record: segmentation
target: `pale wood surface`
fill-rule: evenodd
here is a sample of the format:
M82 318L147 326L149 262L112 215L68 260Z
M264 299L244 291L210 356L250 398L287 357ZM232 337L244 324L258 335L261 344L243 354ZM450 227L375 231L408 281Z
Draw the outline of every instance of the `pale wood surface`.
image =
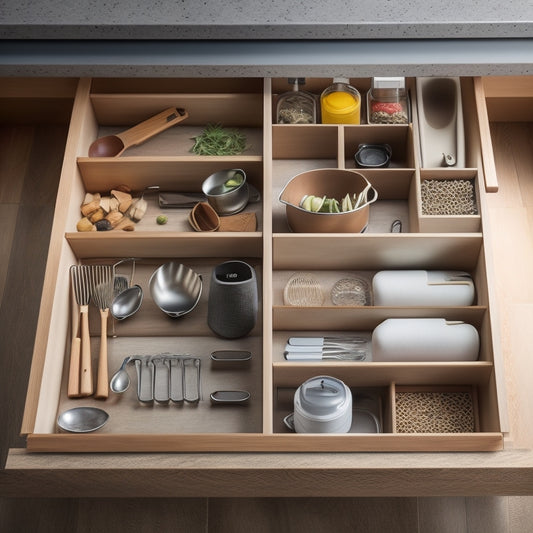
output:
M353 269L354 254L358 261L362 255L366 261L375 256L373 268L391 265L396 268L412 263L414 257L418 264L427 268L431 264L442 268L449 257L470 255L472 263L470 268L475 274L479 294L483 295L487 292L484 286L483 275L478 273L479 255L472 255L472 251L480 250L482 236L466 234L460 237L444 234L437 237L413 234L392 237L384 235L375 239L369 235L360 235L359 244L365 243L369 245L368 254L357 245L351 255L343 254L343 261L349 261ZM64 307L68 283L59 275L54 292L46 292L47 307L53 299L52 320L45 317L40 324L43 340L36 345L33 377L38 376L37 369L43 368L42 388L32 387L31 393L28 397L29 407L24 430L38 434L52 431L56 416L54 399L58 396L60 387L61 367L66 347L64 343L67 313ZM93 98L90 94L90 80L82 80L79 86L69 142L60 188L59 203L69 203L69 215L62 210L56 219L53 234L57 237L57 230L68 217L72 221L72 205L76 206L75 195L79 193L83 175L82 166L78 167L74 165L74 160L81 162L79 156L85 152L90 141L97 133L96 122L105 123L115 110L112 104L125 101L132 110L143 110L146 106L159 102L159 95L115 95ZM416 150L413 144L413 131L411 127L373 128L362 126L353 128L334 128L338 135L334 152L338 165L342 166L349 143L363 139L357 136L365 133L371 137L387 132L387 140L392 143L402 165L414 164ZM121 251L131 251L119 255L144 255L153 252L153 248L140 248L143 243L136 235L133 239L125 236L115 234L100 236L70 234L69 241L73 249L78 252L78 258L88 256L116 255ZM412 191L419 186L413 184L413 169L404 169L399 172L394 170L383 172L374 170L372 177L378 189L383 193L386 200L408 199L411 211L417 211L418 198L412 203L413 196ZM49 446L62 441L66 443L73 441L77 450L105 450L104 443L109 442L112 450L125 450L123 433L119 432L116 438L90 439L85 447L82 436L74 439L56 437L32 436L29 442L29 447L34 450L51 450ZM192 450L195 445L202 450L209 449L209 442L217 442L212 450L224 450L231 449L218 436L219 444L216 440L206 438L205 444L201 442L201 438L194 435L194 427L186 425L187 432L192 434L190 439L174 439L171 431L169 437L161 439L161 444L154 444L154 450ZM304 247L307 243L305 236L300 235L294 236L281 234L292 238L284 240L292 246L279 255L284 258L312 261L315 268L319 265L324 253L323 246L315 246L319 239L311 234L311 244L315 251L311 257ZM431 449L435 447L441 450L448 450L455 439L444 436L429 438L424 449L423 438L417 436L411 439L402 437L395 443L393 439L383 438L384 445L376 448L382 450L401 449L402 444L411 446L413 450ZM263 139L264 169L264 190L275 190L283 181L276 169L271 167L274 149L270 140L270 134L265 134ZM301 313L301 317L289 311L296 320L292 325L291 320L285 321L282 314L277 317L278 323L271 323L277 328L281 328L279 320L286 323L284 327L299 328L305 326L315 328L321 325L322 319L319 315L323 309L311 309L312 315ZM487 433L478 439L480 449L498 449L501 445L501 438L489 432L498 430L497 424L491 422L490 428L482 427ZM55 250L51 252L47 274L54 283L53 275L61 271L61 265L73 255L64 251L59 255ZM326 267L331 268L331 257L337 257L349 235L344 238L325 236L324 243L331 247L326 259ZM271 222L265 225L266 236L263 240L263 259L267 271L272 258L276 266L275 248L270 248ZM201 240L195 238L198 247L188 247L179 254L219 256L220 250L205 242L203 252L200 245ZM299 439L304 443L300 449L296 443L298 438L269 439L272 444L272 449L282 449L280 444L286 442L287 450L299 449L308 451L310 439ZM368 449L373 441L372 437L362 441L362 445L356 441L350 445L339 439L339 443L332 449L345 450L355 450ZM263 104L264 131L270 131L270 113L269 84L265 83L265 94ZM258 444L256 438L243 436L242 449L253 450L269 450L266 444ZM158 253L152 253L153 257L160 257L162 249L172 243L172 239L159 239L147 232L144 238L152 239L153 243L160 243ZM271 408L268 393L264 402L265 419L262 425L267 433L271 431L272 424L268 423ZM242 250L236 237L212 240L220 245ZM131 443L131 450L148 450L149 442L136 436ZM482 420L495 419L495 400L488 402L489 410L483 408ZM465 444L458 443L457 449L468 450L475 448L476 436L462 439ZM379 313L361 322L362 327L371 328L385 315ZM264 391L271 390L269 375L273 371L265 359ZM482 317L478 314L477 325L481 324L481 330L487 332L487 312L481 308ZM264 330L264 353L270 354L270 327ZM170 332L160 331L147 320L142 326L150 329L152 334L169 335ZM311 136L317 147L322 137L315 132L327 132L331 129L318 128ZM339 326L348 330L348 323L352 318L350 312L342 312L344 322ZM44 341L45 329L51 324L51 333L48 337L45 361L44 359ZM178 231L176 244L190 244L193 239L180 236ZM144 431L140 422L139 429L133 424L130 428L130 434L135 435ZM102 110L94 112L93 105L98 101L107 101ZM89 168L97 168L101 162L84 159ZM474 378L476 382L486 375L486 369L480 364L480 373ZM482 360L488 361L492 360L490 351L483 349ZM341 313L330 313L330 321L337 322ZM188 323L189 334L203 334ZM389 231L391 212L386 229L373 228L379 232L386 233ZM271 283L264 284L264 294L271 294ZM32 427L31 418L36 408L37 412L35 427ZM155 160L147 158L146 163L148 172ZM461 312L448 314L451 319L463 316ZM265 205L269 208L274 205L276 197L272 196L272 204L267 200ZM281 366L275 370L281 376L286 370ZM76 248L75 241L86 247L84 251ZM107 180L108 172L100 169L101 176ZM316 160L306 160L306 164L316 166ZM265 316L270 316L270 304L265 309ZM64 249L64 240L52 238L54 243L61 242ZM114 415L120 411L113 405L111 409ZM387 248L388 261L383 258L383 252ZM301 160L289 160L290 166L295 162L299 165ZM471 247L471 238L475 238L478 243ZM205 163L202 158L194 163L201 165ZM440 177L448 177L441 171L437 171ZM293 374L297 367L287 367ZM409 213L409 220L417 217L413 214ZM478 146L473 140L472 151ZM289 131L277 128L278 133ZM261 244L261 240L256 237L256 244ZM111 122L121 121L117 116ZM444 223L441 232L447 231ZM249 113L243 112L241 116L246 117ZM263 305L269 304L269 300L264 300ZM156 434L161 431L153 427ZM67 451L69 447L59 447ZM426 257L424 264L419 263ZM215 424L212 429L217 433ZM432 373L426 373L425 379ZM139 421L143 417L134 417ZM489 344L485 339L485 347ZM138 329L137 334L143 331ZM264 211L270 213L270 209Z
M50 472L39 473L42 457L24 455L21 462L11 461L16 468L35 468L19 486L38 486L38 499L2 499L0 505L0 530L16 533L30 531L46 532L130 531L132 527L139 531L152 531L155 524L160 530L249 532L251 523L256 531L304 531L330 529L341 532L350 531L375 531L438 533L469 531L491 533L528 533L533 519L531 497L421 498L386 499L382 498L288 499L283 491L293 492L294 476L288 475L278 484L277 498L237 499L229 497L221 500L215 498L183 499L95 499L71 498L80 481L66 472L64 498L43 498L42 486L49 486ZM477 480L486 476L485 468L473 469L474 462L471 454L455 454L442 460L432 454L416 454L416 461L410 454L393 454L396 468L408 467L409 471L434 468L432 476L440 477L442 489L450 494L468 490L459 480L465 469L470 469ZM202 476L206 464L211 463L213 470L243 466L237 457L193 455L147 457L146 466L158 464L161 469L180 467L191 468L191 488L199 492L208 483L216 483L217 476L208 477ZM279 457L249 456L248 462L258 461L272 468L300 467L316 473L317 461L324 468L355 468L353 456L327 454L302 456L298 454L284 464L279 462ZM485 465L493 463L497 473L484 489L489 493L509 485L508 469L520 468L523 473L516 475L516 484L531 476L530 464L519 450L486 459ZM22 402L20 390L12 381L17 374L25 386L25 381L15 372L2 372L2 402L20 406L17 413L11 413L5 426L11 445L21 443L17 438ZM523 311L530 294L529 286L504 284L501 289L507 289L504 310L510 318ZM18 369L27 372L31 355L32 339L16 335L10 345L14 349L2 350ZM394 472L390 470L383 476L353 476L363 485L373 477L377 482L370 484L368 494L374 496L386 487ZM112 473L117 464L115 455L91 458L91 467ZM526 354L510 378L524 383L524 391L529 391ZM520 268L524 275L528 274L529 249L524 252L528 255L501 260L509 263L509 268ZM511 209L516 201L512 193L519 190L519 184L513 181L498 201L507 201ZM72 456L57 456L48 462L50 466L69 468ZM164 484L150 483L146 492L155 495L169 480L167 476L159 479ZM109 487L109 495L124 485L121 471L116 471L115 484ZM332 480L325 479L325 490L338 487L344 478L335 476ZM92 471L87 472L87 480L99 486L99 476ZM528 322L526 317L511 332L528 330ZM404 479L404 492L410 493L413 479L407 475ZM250 478L249 489L259 487L262 477ZM2 487L7 488L11 475L2 471ZM443 468L449 468L449 461L458 467L445 475ZM505 147L496 157L500 161L509 153ZM10 297L9 312L17 314L13 301ZM505 170L511 174L514 163L511 158ZM374 463L377 469L383 459L378 453ZM524 306L512 306L512 302L526 300ZM34 312L40 299L33 294ZM142 462L142 458L133 456L130 463ZM316 483L316 476L310 476L307 482ZM508 223L508 216L501 216L500 222ZM508 234L502 230L500 245ZM21 357L22 347L26 346L26 357ZM523 228L523 224L518 222L514 229ZM20 266L20 258L11 264ZM23 307L25 319L29 307ZM19 270L14 266L11 272Z
M487 110L485 89L482 78L474 78L474 89L476 93L476 101L480 134L480 139L485 180L485 186L488 192L497 192L498 188L498 183L496 170L494 164L494 156L491 137L489 119Z
M533 520L531 497L377 498L288 499L293 479L279 485L277 498L202 498L158 499L124 498L96 499L72 498L74 488L80 483L69 474L64 498L50 498L40 489L49 482L49 475L37 476L41 458L23 453L19 462L16 454L9 459L15 468L30 468L30 476L18 486L38 486L36 498L19 499L1 498L0 503L0 530L14 533L30 531L45 532L85 533L95 531L152 531L156 527L161 530L185 531L248 532L252 523L255 531L314 531L328 529L343 532L383 532L455 533L465 531L491 533L525 533L530 531ZM29 237L13 218L21 207L19 203L23 173L19 178L1 173L0 178L2 189L14 203L2 203L2 211L11 210L2 226L2 265L7 282L1 309L2 317L14 317L1 325L8 335L2 334L2 361L8 365L0 375L2 404L11 406L9 411L2 410L2 458L7 453L7 447L24 445L18 437L26 383L32 352L35 322L40 298L38 286L29 291L26 299L20 300L20 277L27 253L26 246L11 248L13 240L39 247L32 256L32 283L43 277L48 235L51 227L51 217L34 225L40 236ZM505 146L496 152L498 164L505 160L505 175L511 177L497 196L499 203L512 209L522 186L528 188L526 183L519 184L514 159ZM297 454L287 464L315 470L317 459L324 468L353 466L353 458L345 456ZM236 467L240 464L236 457L215 455L186 455L177 462L187 469L209 461L214 469ZM510 287L504 285L506 300L515 301L529 298L529 288L522 286ZM115 455L101 455L91 461L92 466L110 472L117 464ZM515 456L505 454L497 463L499 470L509 466L524 467L528 464L520 460L521 455L518 451ZM504 139L514 139L507 126L493 127L496 146ZM434 455L417 455L417 467L440 466ZM55 456L49 465L69 469L72 456ZM176 457L160 456L156 459L162 469L176 467ZM472 468L471 456L453 455L458 468ZM410 463L411 455L394 454L397 467ZM277 458L260 457L256 458L273 468L280 466ZM25 326L23 335L11 326L23 315ZM53 190L59 173L46 173L48 186ZM10 486L8 473L1 472L2 492ZM457 486L453 481L461 472L452 472L449 481L450 490ZM525 311L522 306L511 309L512 313ZM524 325L517 324L518 332L529 323L524 317ZM519 378L520 369L515 369L512 378ZM522 267L512 258L509 262L514 267ZM47 197L49 213L54 206ZM379 482L373 488L372 494L379 490ZM147 464L154 464L153 457L148 457ZM156 482L152 494L159 493ZM198 484L207 483L200 475ZM143 462L139 456L131 461ZM10 492L20 494L14 486ZM21 143L29 141L21 135ZM520 258L527 263L532 258Z

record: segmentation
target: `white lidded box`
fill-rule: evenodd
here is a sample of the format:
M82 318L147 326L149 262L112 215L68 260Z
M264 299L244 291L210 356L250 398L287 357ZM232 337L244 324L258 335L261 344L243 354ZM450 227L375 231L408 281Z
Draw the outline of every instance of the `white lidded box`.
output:
M468 273L460 271L396 270L387 270L376 273L372 281L374 305L379 306L469 306L474 303L475 293L475 288L471 277Z
M475 327L461 321L448 321L442 318L391 318L384 321L375 328L372 334L372 360L378 362L433 362L456 361L474 361L478 359L479 353L479 335Z
M350 431L352 423L352 392L345 383L338 379L330 376L316 376L303 383L297 390L294 397L294 428L297 433L346 433Z

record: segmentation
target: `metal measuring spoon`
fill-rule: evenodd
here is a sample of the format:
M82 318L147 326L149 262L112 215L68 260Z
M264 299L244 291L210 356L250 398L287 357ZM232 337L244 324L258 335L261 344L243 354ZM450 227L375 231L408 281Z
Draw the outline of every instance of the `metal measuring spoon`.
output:
M126 370L126 366L131 359L128 355L124 360L121 366L117 372L113 376L110 382L110 388L113 392L118 393L122 393L126 391L129 387L130 383L130 379L129 375Z

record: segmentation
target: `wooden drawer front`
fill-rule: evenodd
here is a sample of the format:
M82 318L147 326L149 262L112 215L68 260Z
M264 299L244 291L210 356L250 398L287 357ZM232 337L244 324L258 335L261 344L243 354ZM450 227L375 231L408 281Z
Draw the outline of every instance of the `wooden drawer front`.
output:
M419 130L417 123L415 79L408 79L413 112L412 123L405 125L280 125L272 122L278 95L288 89L285 79L247 80L242 86L231 80L83 80L79 82L60 188L44 298L54 302L50 314L42 312L23 429L28 435L28 450L37 452L284 451L495 451L504 446L496 380L499 357L495 351L488 262L483 214L486 193L473 79L462 79L466 144L465 168L423 168L420 163ZM202 398L198 404L141 404L136 396L137 379L133 364L128 367L133 385L122 395L111 393L107 401L69 399L66 394L71 336L71 318L75 313L68 274L70 264L110 264L127 257L138 258L135 280L145 291L141 309L132 319L108 321L109 373L113 374L127 355L192 354L201 359ZM187 219L190 209L167 209L168 223L160 227L155 217L162 212L155 193L145 193L149 210L133 231L76 232L80 206L86 193L105 193L125 183L137 196L153 185L170 192L200 192L204 178L223 168L242 168L262 199L245 209L256 215L257 231L194 233ZM338 361L296 362L284 360L284 347L289 337L363 332L368 335L387 318L440 318L472 324L480 336L479 360L469 362L354 362ZM388 143L394 152L389 169L360 170L378 192L378 200L371 208L368 228L361 234L291 233L287 223L284 205L277 199L287 180L302 171L319 168L355 169L354 152L360 143ZM473 306L427 307L336 306L328 299L332 284L340 278L361 275L370 283L375 272L393 269L462 270L471 274L477 292ZM308 378L325 374L340 378L351 388L354 397L368 396L375 402L381 433L357 432L342 435L305 435L291 433L283 421L292 410L293 391ZM260 309L256 325L246 337L232 340L219 337L207 325L211 274L217 265L232 258L245 261L257 271ZM157 267L171 259L187 265L201 275L205 286L199 304L190 315L170 320L157 307L150 294L149 278ZM191 118L115 158L89 158L87 149L96 138L118 132L171 105L188 109ZM461 397L468 407L457 415L471 419L470 430L403 430L399 421L398 402L402 393L417 394L415 402L437 397L442 402ZM244 131L248 145L244 154L232 156L198 156L190 152L193 140L209 122ZM453 215L434 213L428 205L427 181L445 187L462 180L474 190L475 213ZM82 404L104 408L111 416L105 427L92 434L66 434L57 430L57 413ZM320 281L325 297L324 305L307 306L287 305L282 295L288 280L297 272L311 273ZM219 390L247 390L252 397L246 405L211 405L210 393ZM252 361L239 365L213 363L210 354L218 350L249 350ZM101 328L98 310L91 304L89 315L95 369ZM318 95L329 80L309 79L306 89ZM364 92L370 87L370 79L350 81ZM391 233L392 222L401 221L402 233Z

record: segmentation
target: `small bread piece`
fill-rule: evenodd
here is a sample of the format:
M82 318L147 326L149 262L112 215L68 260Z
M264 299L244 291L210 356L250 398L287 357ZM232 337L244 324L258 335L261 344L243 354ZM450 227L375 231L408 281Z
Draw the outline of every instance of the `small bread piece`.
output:
M96 231L96 227L94 225L87 217L83 217L83 218L79 220L76 227L78 232L83 232Z
M109 221L114 229L118 223L124 218L124 215L117 210L118 211L112 211L106 215L105 219Z
M99 207L102 208L105 213L106 214L110 212L111 211L110 207L111 203L111 197L109 196L102 196L101 198Z
M135 223L128 217L124 216L123 217L114 228L114 230L133 231L134 231L135 227Z
M122 184L115 187L115 190L120 191L126 193L131 193L132 192L130 187L129 186L125 184Z
M101 195L98 193L90 194L92 193L87 193L81 206L81 212L83 216L87 216L97 210L100 206Z
M105 213L103 209L99 207L98 209L97 209L89 215L88 216L89 220L93 223L95 223L99 221L100 220L104 219L105 215Z
M119 203L119 211L124 213L128 210L132 203L132 198L131 194L115 189L111 191L111 195L117 199Z
M131 205L127 214L134 222L138 222L145 216L148 205L146 201L141 197L140 197L133 200Z
M108 213L109 212L118 211L119 209L119 201L113 196L111 198L110 196L109 209Z

